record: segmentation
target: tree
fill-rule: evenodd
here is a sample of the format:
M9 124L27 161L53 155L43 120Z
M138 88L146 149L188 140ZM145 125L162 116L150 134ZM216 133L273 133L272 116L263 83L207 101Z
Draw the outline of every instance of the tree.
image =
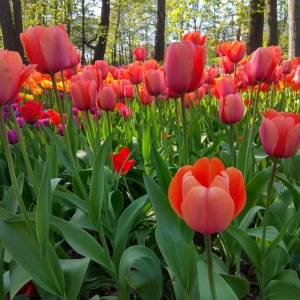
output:
M165 7L166 5L165 0L157 0L157 20L155 38L154 58L158 61L163 61L164 57L165 41L165 20L166 16Z
M247 54L249 54L256 50L258 48L262 46L263 40L263 36L264 16L264 12L265 4L264 0L250 0L250 20L249 33L249 37L247 47Z
M26 61L23 48L19 37L21 32L23 31L22 18L22 13L21 4L20 0L13 0L13 16L12 13L11 8L9 0L0 0L0 8L1 6L0 15L0 20L1 26L4 45L4 48L9 50L18 52L23 60L24 64Z
M97 60L103 60L104 58L108 36L109 25L110 13L110 0L102 0L101 16L100 25L100 31L97 43L95 48L93 62Z
M299 13L300 7L300 1L298 0L289 0L288 3L288 9L289 29L289 57L290 59L296 56L300 56L300 17Z
M267 46L278 45L278 29L277 10L277 0L267 0L267 15L268 29L268 33Z

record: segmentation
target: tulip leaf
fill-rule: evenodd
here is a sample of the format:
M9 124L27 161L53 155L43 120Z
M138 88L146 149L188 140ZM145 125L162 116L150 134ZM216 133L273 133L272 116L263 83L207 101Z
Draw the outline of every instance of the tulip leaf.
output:
M300 293L300 289L296 288L287 282L282 280L273 280L268 283L268 284L265 291L266 292L266 296L268 300L279 300L286 299L295 300L299 299Z
M83 286L84 279L90 260L87 258L83 258L81 259L75 259L61 260L60 263L62 267L62 269L64 273L66 284L66 293L67 299L77 299L81 290L82 284Z
M125 250L121 258L119 272L119 276L120 282L125 290L127 284L136 291L141 299L158 300L162 299L163 289L163 284L162 275L160 267L160 262L154 252L148 248L140 245L136 245L130 247Z
M200 298L205 300L206 299L212 299L212 298L209 281L208 270L206 262L202 259L199 259L197 266L198 272L198 279L200 294ZM213 273L213 274L217 299L227 299L238 300L237 296L225 280L218 274L214 272Z
M114 263L117 270L122 255L126 247L127 242L129 233L136 218L140 213L145 212L145 207L148 203L148 196L146 195L139 198L129 205L123 212L118 221L116 232L114 247L115 248L114 253Z
M110 149L112 140L113 134L111 134L108 139L104 142L99 151L96 158L93 170L91 181L89 199L88 206L89 214L92 224L98 229L98 222L101 222L100 217L101 219L101 210L103 205L105 201L108 197L105 192L106 186L106 179L104 175L104 168L108 153Z
M172 209L168 199L151 177L144 175L144 180L147 191L154 209L157 225L155 233L157 243L166 262L172 273L181 283L188 294L190 294L195 284L197 270L196 269L196 254L193 241L192 239L189 240L182 235L183 230L179 228L179 218ZM183 227L184 223L180 226Z
M225 231L231 235L233 239L237 241L239 245L243 248L244 251L247 255L251 262L254 266L257 272L261 273L260 259L261 255L258 246L251 236L250 236L244 231L231 225L225 230Z

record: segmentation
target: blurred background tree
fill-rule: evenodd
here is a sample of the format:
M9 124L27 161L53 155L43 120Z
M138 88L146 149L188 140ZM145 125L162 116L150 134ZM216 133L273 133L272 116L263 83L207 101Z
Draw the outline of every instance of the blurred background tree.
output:
M248 47L248 54L261 46L280 45L286 58L290 55L300 55L299 20L299 0L289 0L287 5L287 0L146 0L41 0L0 0L0 48L18 51L25 60L19 37L20 32L31 26L42 25L46 26L64 24L72 41L82 55L82 64L90 63L98 59L106 59L109 64L116 65L129 64L133 59L132 51L137 45L146 47L148 54L147 59L154 58L162 62L165 47L172 42L180 40L183 34L189 31L199 30L208 37L207 41L208 65L217 61L216 45L226 40L246 40Z

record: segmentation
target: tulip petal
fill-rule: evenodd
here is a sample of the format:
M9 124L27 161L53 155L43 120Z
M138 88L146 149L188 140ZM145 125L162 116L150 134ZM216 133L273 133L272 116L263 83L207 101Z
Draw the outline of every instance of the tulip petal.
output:
M276 127L272 121L266 118L263 118L262 123L259 129L259 133L265 153L269 155L273 155L273 153L279 139L279 135Z
M300 142L300 124L298 124L288 132L286 139L284 158L286 158L291 157L294 153Z
M199 159L198 159L192 168L192 172L195 177L200 184L206 187L210 187L211 184L213 180L216 176L221 174L221 171L225 170L225 168L222 162L222 161L217 158L212 158L211 160L208 158L204 157Z
M216 233L225 229L228 227L232 219L234 212L234 204L232 199L229 194L222 189L217 187L207 188L201 186L191 189L190 191L185 197L181 206L183 217L188 226L194 230L203 234L211 234Z
M233 200L235 206L233 218L235 218L243 209L246 203L246 191L242 173L237 169L232 167L228 168L227 168L225 172L227 173L229 180L229 193L231 197Z
M11 92L13 75L11 70L8 68L4 59L0 58L0 80L1 84L0 93L0 106L2 106L6 104L8 99L10 98L10 94Z
M168 197L171 205L173 209L179 216L179 217L183 218L181 210L181 204L183 200L182 184L184 175L189 171L192 170L192 166L188 165L179 169L173 178L170 184L168 191Z

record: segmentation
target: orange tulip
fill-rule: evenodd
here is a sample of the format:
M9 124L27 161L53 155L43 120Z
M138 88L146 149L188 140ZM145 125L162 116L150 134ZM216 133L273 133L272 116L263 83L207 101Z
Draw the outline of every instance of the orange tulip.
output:
M227 42L224 42L219 45L217 51L222 53L233 63L237 63L242 60L246 53L246 45L244 41L237 41L229 42L231 41Z
M29 28L23 33L21 33L20 38L24 49L30 62L37 65L36 69L41 73L55 73L62 70L69 68L70 66L72 54L74 50L73 45L72 45L65 29L61 24L57 26L46 27L42 26L37 26Z
M200 31L197 31L193 32L189 32L183 35L182 41L190 41L194 43L194 45L198 45L201 46L205 44L207 37L205 35L201 35L201 33Z
M188 226L194 230L203 234L212 234L226 229L234 218L241 212L245 205L246 201L246 192L243 177L241 172L235 168L231 167L226 169L221 161L217 158L210 159L203 157L198 160L193 166L189 165L180 168L172 180L168 192L170 203L175 212L186 222Z

